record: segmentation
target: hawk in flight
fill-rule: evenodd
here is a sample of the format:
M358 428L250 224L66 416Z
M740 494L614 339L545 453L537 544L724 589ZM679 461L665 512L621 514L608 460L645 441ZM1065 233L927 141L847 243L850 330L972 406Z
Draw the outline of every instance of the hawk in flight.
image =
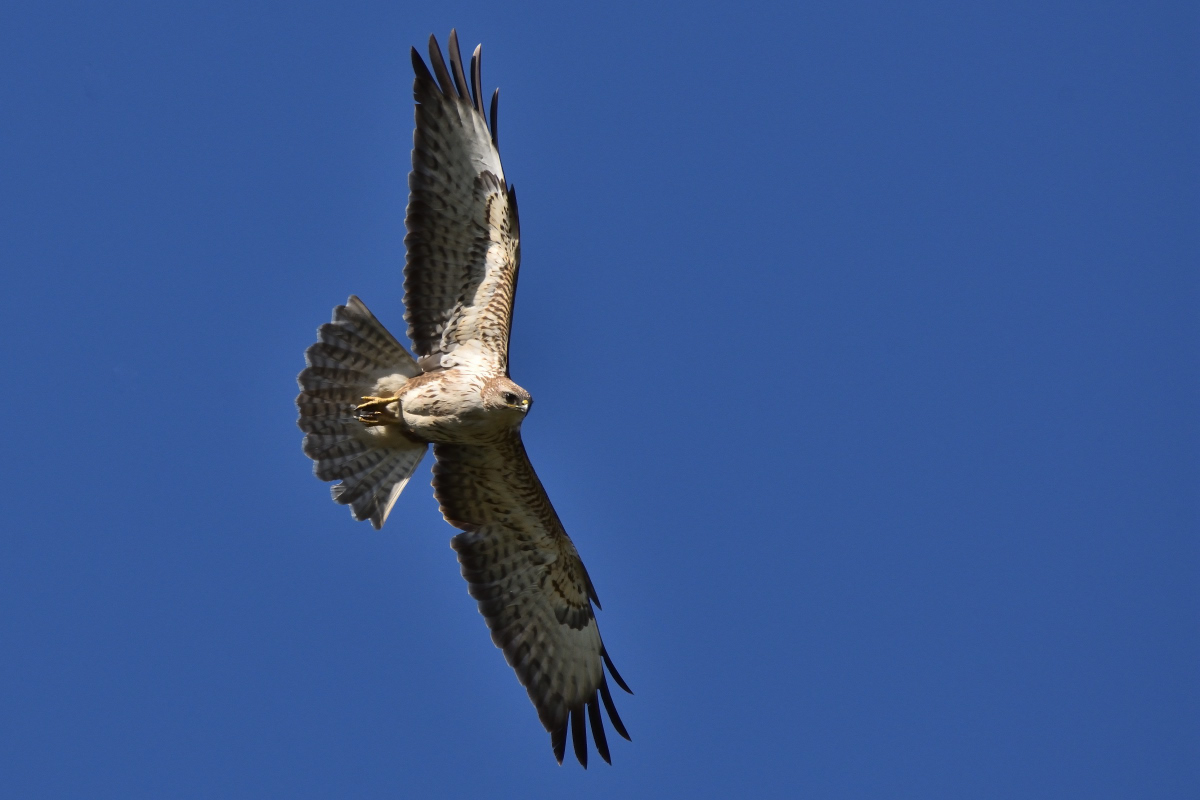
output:
M446 521L461 531L451 540L463 574L496 643L528 692L561 764L569 728L577 760L586 768L588 726L600 757L611 764L600 708L602 702L617 733L629 738L614 706L604 670L628 693L603 644L592 609L600 605L590 578L534 470L523 445L519 429L533 402L528 392L510 379L508 357L511 319L520 259L520 237L515 191L505 180L497 145L498 89L486 114L481 83L481 47L476 48L465 73L456 33L450 32L448 66L434 36L428 44L432 72L414 48L416 123L406 218L405 314L412 356L354 295L318 331L318 341L308 348L297 401L304 452L314 460L318 479L341 482L331 488L334 501L349 506L353 516L379 529L431 443L434 452L433 489Z

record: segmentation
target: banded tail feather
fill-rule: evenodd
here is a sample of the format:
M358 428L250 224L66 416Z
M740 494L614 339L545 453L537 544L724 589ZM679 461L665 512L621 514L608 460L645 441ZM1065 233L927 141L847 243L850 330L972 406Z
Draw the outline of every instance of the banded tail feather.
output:
M334 308L332 321L318 328L318 341L306 349L306 367L297 378L301 389L296 401L299 412L298 426L305 432L303 452L314 460L314 474L323 481L341 481L330 489L334 501L349 506L355 520L370 520L375 529L379 529L427 450L427 444L408 437L395 425L365 426L355 413L363 397L390 396L422 371L410 355L355 295L350 297L345 305Z

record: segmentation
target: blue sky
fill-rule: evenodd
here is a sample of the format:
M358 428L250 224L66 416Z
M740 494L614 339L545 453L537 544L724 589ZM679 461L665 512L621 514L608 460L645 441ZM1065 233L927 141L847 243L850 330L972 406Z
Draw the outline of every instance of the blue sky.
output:
M898 3L894 4L600 4L386 3L44 4L0 13L0 261L5 268L3 535L0 539L0 776L14 798L443 797L1188 798L1200 782L1197 293L1200 218L1197 11L1186 3ZM501 86L501 155L520 196L524 259L512 346L512 375L538 399L523 432L531 455L604 600L600 630L635 695L616 698L634 742L613 741L613 765L557 766L535 713L469 599L422 468L380 533L333 504L301 452L293 402L303 351L334 305L353 292L402 335L403 216L413 114L408 48L457 26L465 46L484 42L483 83Z

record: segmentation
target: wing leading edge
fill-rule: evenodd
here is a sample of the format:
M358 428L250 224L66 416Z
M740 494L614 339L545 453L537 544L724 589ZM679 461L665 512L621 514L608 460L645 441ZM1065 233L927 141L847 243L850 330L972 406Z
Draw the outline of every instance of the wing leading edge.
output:
M599 706L602 701L614 729L626 739L630 738L616 710L604 672L605 668L622 690L632 693L606 653L591 606L600 605L583 563L560 522L516 432L512 437L493 446L435 444L434 491L447 522L463 531L452 540L464 576L496 643L526 690L551 738L556 759L561 763L570 726L576 758L587 766L586 715L600 757L611 763Z
M432 72L414 48L412 52L416 125L406 218L405 315L417 359L425 370L464 365L488 374L507 374L509 330L520 259L520 236L515 193L505 180L496 141L498 91L493 95L490 126L483 109L481 82L481 48L477 47L470 62L470 89L463 68L456 34L451 32L449 69L435 38L430 36L429 50Z

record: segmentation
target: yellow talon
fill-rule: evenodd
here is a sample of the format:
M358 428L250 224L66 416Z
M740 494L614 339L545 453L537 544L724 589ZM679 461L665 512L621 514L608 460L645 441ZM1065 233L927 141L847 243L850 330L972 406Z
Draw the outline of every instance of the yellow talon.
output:
M397 424L402 421L399 415L388 412L386 406L398 402L396 397L368 397L362 397L363 402L356 407L356 416L365 426L375 426L389 424Z
M396 397L379 397L367 396L361 398L364 402L357 406L355 410L360 410L376 406L385 406L398 401Z

